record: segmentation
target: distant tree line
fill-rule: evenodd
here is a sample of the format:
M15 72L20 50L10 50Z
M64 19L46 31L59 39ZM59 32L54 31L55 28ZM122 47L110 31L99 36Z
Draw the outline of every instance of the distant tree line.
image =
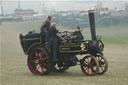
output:
M74 15L64 16L56 15L56 18L52 20L54 21L52 22L56 22L56 23L61 25L64 26L69 27L73 27L73 28L78 26L86 28L87 27L89 27L89 20L88 15L81 15L83 16L78 15ZM120 23L123 23L128 22L128 16L113 16L107 15L103 14L105 15L100 15L96 13L95 16L95 20L96 26L107 26L116 25Z

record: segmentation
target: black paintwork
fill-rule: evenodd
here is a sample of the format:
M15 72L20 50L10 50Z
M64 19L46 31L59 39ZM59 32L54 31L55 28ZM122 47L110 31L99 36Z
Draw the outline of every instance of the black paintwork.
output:
M70 34L71 37L70 38L72 39L68 40L66 41L68 42L61 42L60 40L59 49L59 53L62 54L60 53L65 54L90 54L94 55L99 52L102 52L104 47L104 45L101 40L97 40L96 38L95 25L94 14L93 12L89 12L90 25L91 29L92 40L83 40L83 35L81 33L73 32L67 32L69 31L63 32L58 32L64 37L68 35L66 34ZM44 41L45 39L44 40L44 36L45 35L32 32L29 32L28 34L24 36L21 33L20 35L20 39L21 45L23 49L25 54L28 54L31 50L32 49L36 47L44 47L50 52L51 52L50 50L50 46L48 43L46 47L45 45L46 45Z
M96 56L97 53L102 53L103 49L104 49L104 45L102 41L97 39L96 36L95 25L94 14L92 10L89 11L89 16L90 24L91 34L92 40L82 40L84 39L83 34L79 31L73 32L65 31L63 32L59 32L60 35L64 37L66 37L67 41L65 42L61 41L62 40L58 40L61 42L59 43L58 60L59 58L58 66L60 66L64 67L63 71L67 69L71 66L75 66L79 60L78 59L76 56L78 54L89 54L95 56ZM37 48L42 48L46 49L49 55L51 56L52 52L51 49L50 43L49 42L45 42L44 36L42 32L42 34L40 34L33 32L29 32L28 34L24 35L20 34L19 38L20 38L21 45L25 54L29 55L30 54L31 56L31 50ZM82 65L81 59L80 62ZM68 36L69 34L70 36L70 37ZM51 57L49 57L51 58L53 57Z
M92 40L96 40L96 34L95 27L95 23L94 12L93 14L94 11L93 10L89 10L89 18L90 24L91 34Z

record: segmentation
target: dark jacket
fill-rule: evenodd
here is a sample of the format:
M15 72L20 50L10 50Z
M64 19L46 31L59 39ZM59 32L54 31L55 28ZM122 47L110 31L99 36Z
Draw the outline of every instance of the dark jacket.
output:
M50 22L47 21L43 27L40 29L42 29L41 33L44 33L42 32L47 33L50 28L50 24L51 26Z
M57 32L56 28L51 27L49 31L48 32L48 36L49 40L51 38L57 38L56 33L58 33L58 30Z

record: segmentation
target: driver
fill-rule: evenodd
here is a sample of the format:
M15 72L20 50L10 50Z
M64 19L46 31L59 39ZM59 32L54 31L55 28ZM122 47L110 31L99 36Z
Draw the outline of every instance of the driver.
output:
M58 35L58 31L56 29L56 23L53 23L49 31L48 32L48 38L50 42L52 49L52 55L53 59L52 57L53 61L58 61L57 57L58 53L58 42L59 42L57 37L62 38L60 39L65 40L59 33Z
M82 41L84 38L81 32L82 31L78 25L77 29L78 30L74 32L74 35L77 35L77 41Z

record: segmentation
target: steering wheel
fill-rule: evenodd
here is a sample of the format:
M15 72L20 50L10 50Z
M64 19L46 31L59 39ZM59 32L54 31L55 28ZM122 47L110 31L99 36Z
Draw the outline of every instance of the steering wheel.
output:
M71 40L71 34L72 36L71 32L67 31L62 32L65 34L64 39L68 41L69 40Z
M71 40L71 36L65 36L64 39L67 40Z

